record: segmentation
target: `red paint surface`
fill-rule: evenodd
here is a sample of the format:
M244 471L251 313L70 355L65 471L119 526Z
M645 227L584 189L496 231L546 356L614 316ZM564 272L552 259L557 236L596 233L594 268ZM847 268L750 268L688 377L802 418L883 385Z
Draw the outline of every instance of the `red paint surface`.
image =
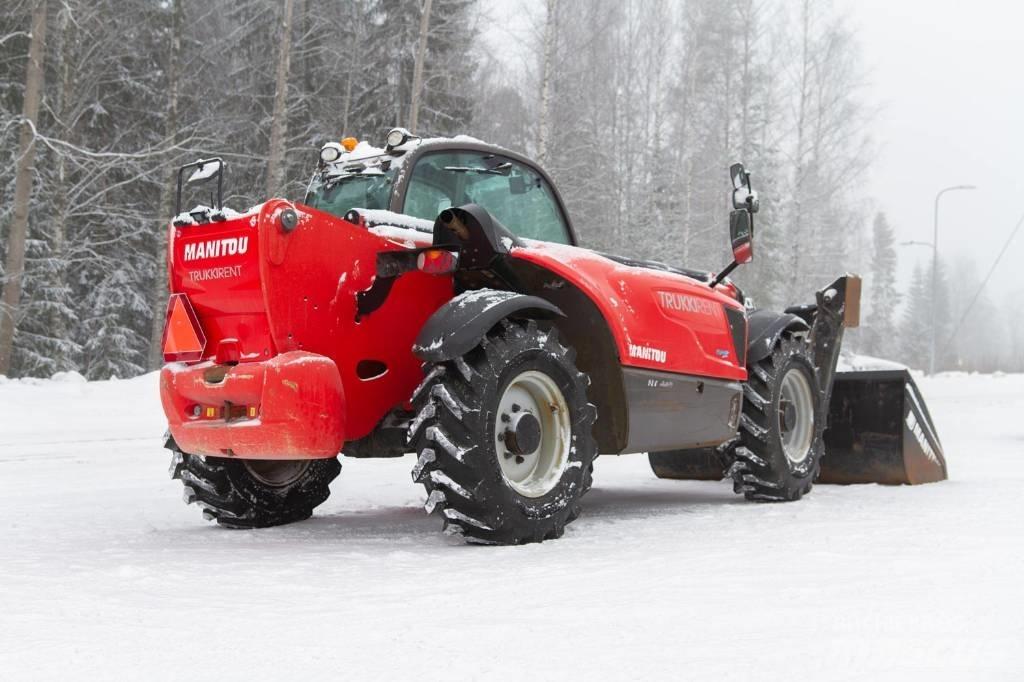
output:
M300 395L333 396L338 404L327 411L337 423L328 436L291 434L288 430L316 429L302 420L323 413L322 405L307 407L303 400L273 388L263 396L261 379L233 379L245 400L261 399L261 413L304 415L272 428L265 418L260 425L227 424L220 420L195 427L182 412L194 403L218 405L231 391L203 381L200 369L174 373L166 369L160 390L173 437L185 452L220 455L227 446L238 456L267 457L331 456L340 450L342 439L353 440L367 435L391 408L405 403L422 377L420 362L410 351L416 335L428 317L453 295L451 276L409 272L398 279L382 307L356 323L356 293L370 288L376 276L376 254L384 250L403 250L403 246L328 214L277 199L263 205L257 213L221 223L173 228L170 265L172 293L186 293L209 340L203 360L212 362L221 339L237 339L242 362L228 374L238 378L297 351L325 358L334 366L341 385L336 391L322 366L309 362L287 367L289 379L299 385ZM248 236L246 253L186 261L183 254L190 243ZM362 360L377 360L387 365L386 373L364 381L355 370ZM281 209L292 206L299 213L299 227L286 235L277 221ZM228 278L204 279L206 271L236 267ZM337 442L330 455L322 448ZM429 244L429 236L422 236L422 245Z
M541 266L574 283L594 302L608 323L616 343L620 364L641 368L725 379L746 380L746 368L737 363L737 354L724 310L725 306L742 311L742 305L728 295L730 290L712 289L704 283L676 274L623 265L582 248L531 241L527 247L513 249L512 256ZM631 347L665 352L664 362L638 357L630 352Z
M406 247L332 215L274 199L251 214L220 223L172 228L169 269L172 293L187 295L208 341L200 364L168 366L161 375L161 396L173 436L183 451L198 454L267 458L329 457L337 454L344 442L368 435L390 409L406 404L423 374L411 347L426 318L453 296L452 276L409 272L398 278L382 307L356 322L356 295L374 284L377 253ZM575 283L593 301L610 326L622 365L724 379L745 380L747 371L737 361L724 307L743 308L728 293L683 276L622 265L581 248L534 242L513 250L512 256L539 265ZM188 411L196 405L221 406L226 403L260 408L256 421L195 420ZM236 245L245 237L246 251L185 260L187 251L212 240L232 240ZM220 356L241 358L221 381L209 374L222 341L229 345ZM359 378L356 367L365 359L384 363L388 371L368 379ZM300 219L295 230L285 234L278 221L281 210L294 207ZM429 245L429 235L419 235L417 246Z
M184 451L194 454L275 459L334 457L344 443L347 414L342 383L336 366L330 358L309 353L293 352L279 355L267 361L243 363L233 367L216 383L207 382L207 373L216 366L208 361L191 366L169 365L162 370L160 382L162 403L175 442ZM226 421L222 418L210 420L192 414L194 407L221 407L226 403L236 406L257 407L257 418Z

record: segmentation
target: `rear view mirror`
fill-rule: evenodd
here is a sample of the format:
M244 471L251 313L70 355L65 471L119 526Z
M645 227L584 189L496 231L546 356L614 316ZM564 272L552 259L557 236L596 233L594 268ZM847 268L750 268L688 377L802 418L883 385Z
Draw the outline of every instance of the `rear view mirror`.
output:
M758 211L759 205L757 194L750 187L750 173L745 170L742 164L737 163L730 166L730 176L733 187L732 201L733 209L730 213L730 237L733 254L733 261L716 275L709 283L712 289L724 280L737 266L751 262L753 258L753 214Z
M187 180L187 184L197 183L212 178L221 172L223 167L222 159L216 158L206 161L201 160L197 162L196 168Z
M735 163L730 168L730 175L734 189L739 189L743 187L749 187L749 177L741 163Z
M177 174L177 190L175 204L175 215L179 215L181 211L183 185L198 185L216 179L216 196L211 195L211 203L215 204L212 208L219 209L223 207L223 178L226 165L221 158L212 158L208 159L201 159L195 162L180 167ZM192 171L185 180L185 173L190 170Z
M747 264L753 260L753 228L751 212L744 209L737 209L730 212L730 236L735 264Z
M755 214L759 209L759 199L756 192L752 190L750 182L750 173L745 170L742 164L737 163L730 166L730 174L733 186L732 204L734 209L745 209Z

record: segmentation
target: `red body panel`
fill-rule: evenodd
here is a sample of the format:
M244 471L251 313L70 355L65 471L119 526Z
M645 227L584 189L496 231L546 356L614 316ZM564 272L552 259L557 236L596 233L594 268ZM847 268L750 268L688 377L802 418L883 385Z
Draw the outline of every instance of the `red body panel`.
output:
M743 355L736 350L724 308L743 310L742 305L725 293L682 275L620 264L583 248L530 241L526 248L514 248L512 256L539 265L574 283L594 302L608 323L619 352L619 361L623 365L668 372L735 380L745 380L748 372L738 359Z
M258 212L225 222L173 228L170 252L171 291L188 295L208 339L203 365L183 371L183 364L165 368L160 388L172 435L186 453L221 455L228 448L237 456L275 458L336 455L343 440L355 440L370 433L387 411L406 402L422 377L420 362L411 352L415 336L428 317L453 295L451 276L410 272L397 279L384 303L371 314L356 322L356 294L370 288L376 278L376 257L379 252L404 249L402 245L333 216L276 199L263 205ZM261 415L291 415L288 426L270 428L271 422L261 418L262 425L216 421L194 424L183 411L194 405L221 405L225 400L242 405L259 404ZM242 362L228 373L223 384L209 383L202 378L223 339L238 339ZM296 209L300 224L288 234L280 228L279 213L288 206ZM299 386L297 391L281 391L269 380L270 373L288 372L286 380ZM314 426L321 414L337 414L337 426L321 434ZM307 361L319 355L335 366L340 387L321 364ZM306 361L280 365L281 358L293 358L301 350ZM235 247L223 252L225 240L234 240ZM219 241L221 247L197 247ZM429 244L429 235L422 236L422 245ZM306 428L318 433L299 434Z
M309 353L292 352L279 355L266 361L243 363L232 367L216 383L205 380L214 365L209 362L188 366L178 364L166 366L161 373L161 398L175 442L185 452L211 455L267 458L334 457L345 441L346 412L343 386L336 366L330 358ZM222 406L226 404L256 408L256 417L225 421L220 413L214 420L192 412L195 406Z
M411 353L414 340L428 317L453 296L453 277L412 271L398 277L380 306L357 321L357 296L374 286L378 253L430 244L430 235L404 232L413 245L380 236L369 229L304 206L274 199L251 213L227 221L173 228L170 247L171 291L188 296L208 341L200 364L166 366L161 377L162 402L177 446L193 454L266 458L328 457L337 454L345 441L366 437L390 410L406 405L422 376L420 361ZM512 257L535 264L574 283L596 306L611 329L621 364L646 369L731 380L746 379L724 309L743 310L727 293L682 275L620 264L582 248L530 241L512 250ZM291 233L281 228L280 214L288 207L296 211L299 223ZM241 362L230 369L214 364L220 348L220 357L238 357ZM236 419L237 410L252 410L255 417ZM205 418L207 407L220 417Z
M268 359L278 352L270 335L259 276L260 248L258 234L259 214L251 214L223 222L171 228L169 273L171 293L185 293L199 318L208 341L203 358L212 358L216 353L218 340L235 337L239 342L243 361ZM201 244L205 251L211 245L218 251L217 255L201 255L198 250ZM223 253L226 239L232 241L234 253Z

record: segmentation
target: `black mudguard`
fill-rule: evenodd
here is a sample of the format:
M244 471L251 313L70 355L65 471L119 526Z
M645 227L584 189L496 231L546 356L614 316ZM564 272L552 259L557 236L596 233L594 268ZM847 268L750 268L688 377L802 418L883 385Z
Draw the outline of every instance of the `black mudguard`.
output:
M783 313L767 310L757 310L748 315L748 349L746 359L748 365L755 364L769 356L781 335L787 331L810 331L811 327L803 318L791 313Z
M548 318L564 315L558 307L543 299L508 291L491 289L476 289L459 295L437 310L426 322L420 332L413 347L413 352L422 360L435 363L454 359L472 350L490 330L503 319L511 317Z

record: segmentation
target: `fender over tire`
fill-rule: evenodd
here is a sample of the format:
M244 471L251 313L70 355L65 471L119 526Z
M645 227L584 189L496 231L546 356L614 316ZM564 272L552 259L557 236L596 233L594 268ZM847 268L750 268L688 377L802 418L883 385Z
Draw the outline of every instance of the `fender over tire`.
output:
M768 310L757 310L748 317L748 350L746 360L748 366L752 366L770 356L784 333L794 331L804 331L809 332L811 328L804 319L792 313L780 313Z
M448 361L466 354L481 342L487 333L502 320L511 317L547 318L565 315L558 307L541 298L508 291L491 289L478 289L465 292L454 298L439 309L427 320L420 332L413 347L413 352L423 361L435 363Z

